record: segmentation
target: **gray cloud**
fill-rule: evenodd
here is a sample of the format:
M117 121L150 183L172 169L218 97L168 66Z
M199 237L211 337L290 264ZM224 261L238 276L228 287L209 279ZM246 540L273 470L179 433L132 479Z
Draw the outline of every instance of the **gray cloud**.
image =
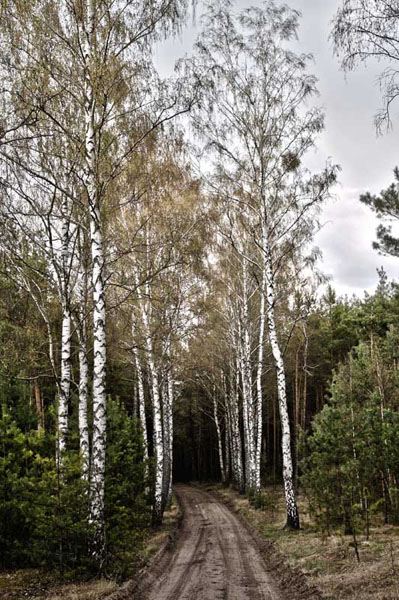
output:
M398 146L399 116L396 128L392 133L377 138L374 126L373 117L381 105L381 96L377 81L378 75L384 67L384 63L375 63L344 76L337 58L333 56L332 45L329 39L330 23L341 0L287 0L288 4L302 12L301 22L296 50L314 55L313 71L318 78L320 95L315 101L326 110L326 131L321 135L316 151L308 157L308 166L313 169L321 169L329 157L342 168L339 185L336 189L337 200L328 204L324 210L322 219L326 224L316 238L317 245L321 248L324 258L320 269L333 276L333 282L339 293L362 293L364 289L372 292L378 280L376 268L383 265L390 277L399 278L399 260L380 256L370 247L375 236L376 220L372 213L357 200L361 192L368 191L377 193L391 182L393 167L399 163ZM172 72L175 59L191 51L192 45L199 30L197 17L197 26L189 23L179 39L167 42L156 50L156 59L161 72L168 75ZM235 6L239 9L262 2L237 0ZM201 5L196 12L201 14Z

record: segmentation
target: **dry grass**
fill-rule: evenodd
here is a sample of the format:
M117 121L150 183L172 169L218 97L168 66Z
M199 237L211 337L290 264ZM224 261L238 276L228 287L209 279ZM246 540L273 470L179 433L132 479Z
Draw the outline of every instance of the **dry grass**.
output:
M62 586L53 591L49 590L43 598L54 600L100 600L107 597L119 587L115 582L104 580L98 580L91 583L73 584Z
M107 597L118 588L117 582L101 579L82 583L66 584L61 584L54 575L40 570L32 569L16 570L11 573L0 573L0 596L1 600L18 600L22 599L49 600L100 600Z
M313 585L320 589L328 600L399 600L399 527L377 524L371 529L369 541L363 536L359 536L359 544L360 564L357 561L352 538L336 532L328 537L321 536L316 530L309 514L307 502L304 498L298 499L302 522L302 530L298 532L290 532L283 529L285 522L285 511L283 490L279 488L268 488L264 490L266 505L263 510L254 510L246 499L231 490L219 487L218 492L236 508L262 536L275 541L277 547L287 558L290 565L299 569L308 576Z

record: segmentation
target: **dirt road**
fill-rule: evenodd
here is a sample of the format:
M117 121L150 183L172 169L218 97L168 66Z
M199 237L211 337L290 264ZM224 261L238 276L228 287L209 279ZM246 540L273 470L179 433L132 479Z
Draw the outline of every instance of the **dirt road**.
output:
M224 505L219 502L210 494L199 489L187 486L177 486L175 490L182 506L184 517L180 533L170 561L166 568L152 583L146 599L152 600L283 600L266 569L266 566L252 537L234 514Z

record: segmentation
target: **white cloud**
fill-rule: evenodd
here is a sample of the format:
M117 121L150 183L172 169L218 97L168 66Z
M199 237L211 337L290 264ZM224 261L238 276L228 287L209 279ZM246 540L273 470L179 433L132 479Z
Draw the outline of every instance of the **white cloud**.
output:
M381 256L372 247L378 221L370 209L361 204L358 199L362 190L343 190L337 200L328 202L322 214L323 226L316 237L316 243L323 252L323 258L320 264L321 271L332 277L332 283L339 293L351 295L354 293L362 295L364 290L372 292L378 282L377 268L384 267L390 278L399 279L399 258Z
M341 165L340 184L336 190L337 200L329 202L324 211L322 219L326 224L316 237L316 243L322 251L324 256L321 267L324 272L332 275L334 285L340 294L362 294L364 290L373 291L378 281L376 269L383 265L390 277L399 279L399 259L380 256L372 249L377 220L370 210L358 201L359 194L366 191L377 193L391 183L393 167L399 163L398 145L399 117L392 133L377 138L372 118L381 106L381 94L377 81L378 75L384 68L384 62L362 66L345 77L337 58L333 56L332 45L329 35L332 19L342 0L289 0L289 5L301 11L302 17L296 50L314 55L315 63L310 67L319 79L318 87L320 94L315 102L326 109L326 129L320 137L315 154L311 152L306 164L312 169L321 169L330 156L333 163ZM158 66L165 75L172 72L174 60L190 51L199 29L200 4L197 10L197 26L189 23L179 40L168 41L157 48L156 57ZM255 4L261 5L260 0L236 0L235 7L241 9Z

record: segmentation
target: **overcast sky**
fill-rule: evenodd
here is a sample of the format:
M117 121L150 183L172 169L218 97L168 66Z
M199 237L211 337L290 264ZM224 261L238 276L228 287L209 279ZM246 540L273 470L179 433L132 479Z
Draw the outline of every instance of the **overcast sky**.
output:
M322 167L328 157L342 168L339 177L339 184L335 190L336 199L326 205L322 215L323 226L315 240L324 255L320 270L331 276L333 285L339 294L362 295L364 290L372 292L378 282L377 268L383 265L390 278L399 280L399 259L389 258L378 255L371 247L378 221L371 212L358 201L359 195L366 190L376 194L393 181L393 167L399 164L399 104L393 109L393 131L377 138L373 118L382 103L377 77L383 68L383 63L368 65L346 75L342 72L338 59L334 57L330 37L331 21L341 0L287 0L287 4L302 13L296 49L314 55L313 73L318 77L319 98L317 103L324 108L326 116L326 129L319 139L316 153L309 158L309 164L316 169ZM196 26L190 23L179 39L167 42L157 52L156 61L161 72L170 72L176 58L190 53L192 45L199 32L198 17ZM256 1L236 0L236 8L262 4Z

